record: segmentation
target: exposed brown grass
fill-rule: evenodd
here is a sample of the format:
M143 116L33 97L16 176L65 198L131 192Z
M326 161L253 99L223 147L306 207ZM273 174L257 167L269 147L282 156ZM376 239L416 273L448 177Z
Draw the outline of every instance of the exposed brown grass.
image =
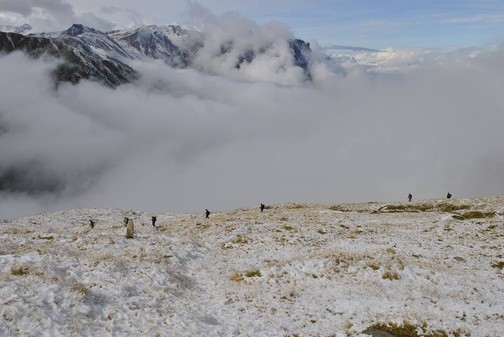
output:
M367 266L373 270L375 270L375 271L380 269L380 266L373 262L369 262L368 261Z
M12 275L17 276L21 276L29 274L29 268L26 266L18 266L16 267L12 267L11 270Z
M456 204L445 202L438 202L440 203L432 202L418 202L420 203L402 204L394 204L382 206L378 211L387 213L406 212L439 212L450 213L456 211L468 209L470 208L470 205L462 204Z
M244 280L243 274L239 272L235 272L231 274L230 279L232 281L236 282L240 282Z
M76 281L72 283L71 287L70 287L72 291L76 292L84 296L88 295L89 289L85 284Z
M502 270L503 268L504 270L504 261L497 261L499 262L495 262L491 264L492 267L498 269Z
M261 277L262 275L260 271L261 270L251 270L246 272L245 271L245 276L250 278L251 277Z
M367 328L363 333L375 336L381 336L388 334L397 337L446 337L450 336L459 337L469 337L472 335L470 333L459 329L452 331L447 332L443 330L430 330L425 322L420 326L416 326L407 322L405 322L400 325L393 323L383 324L385 323L376 323Z
M476 219L485 219L492 218L495 216L495 212L487 212L473 211L469 211L471 212L466 212L462 214L462 216L465 220Z
M390 271L386 271L382 274L382 278L384 279L388 279L392 281L395 280L399 280L400 278L399 274L396 272Z

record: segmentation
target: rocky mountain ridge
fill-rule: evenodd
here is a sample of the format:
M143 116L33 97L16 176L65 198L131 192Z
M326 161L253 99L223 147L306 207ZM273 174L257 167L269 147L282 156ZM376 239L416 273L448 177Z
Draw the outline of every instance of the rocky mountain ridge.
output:
M190 68L194 57L204 45L204 35L199 32L186 29L176 25L160 26L146 26L124 31L119 30L104 32L79 24L75 24L65 31L57 33L42 33L23 35L19 32L0 32L0 53L7 53L21 51L35 58L48 56L59 61L53 74L57 84L62 81L76 83L83 79L99 82L110 87L115 87L132 81L139 76L138 72L129 65L132 60L151 59L163 60L167 65L178 68ZM294 65L303 69L307 79L309 79L309 55L311 51L309 44L299 39L292 39L288 44L294 60ZM249 62L265 51L250 49L237 57L236 62L237 70L245 62ZM226 53L233 40L221 47L221 53Z

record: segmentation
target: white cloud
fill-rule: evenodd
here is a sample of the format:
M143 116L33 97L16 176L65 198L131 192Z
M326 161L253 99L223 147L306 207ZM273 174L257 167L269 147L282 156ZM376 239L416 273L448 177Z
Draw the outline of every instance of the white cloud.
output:
M115 27L115 24L90 12L77 15L74 11L73 6L64 0L0 0L0 12L14 13L8 17L16 21L10 23L19 25L24 23L28 23L32 26L34 31L53 31L64 30L68 28L74 23L81 23L97 29L107 31Z
M504 157L501 132L503 100L500 88L504 87L502 48L476 53L447 54L417 49L356 54L370 67L388 69L413 64L417 70L400 76L384 76L353 69L345 78L332 73L324 63L311 63L312 82L306 82L302 68L296 67L287 41L295 37L290 29L279 23L260 25L233 12L215 16L194 2L190 10L206 29L202 47L193 61L194 70L175 70L160 62L133 64L143 76L138 82L111 90L94 83L84 82L76 86L64 84L55 92L50 80L51 65L16 54L0 57L0 195L5 202L0 205L2 217L56 208L77 207L110 207L179 210L222 209L266 203L295 201L318 202L400 199L410 191L416 198L442 196L449 190L456 195L498 194L504 187L498 171ZM28 1L18 2L2 1L0 5L22 15L28 15L50 25L65 18L77 19L71 7L58 17L50 15L63 1L48 1L43 8ZM79 16L85 23L106 30L111 24L93 14ZM239 62L248 53L255 53L249 61ZM111 7L104 10L112 15L120 9Z
M128 21L135 26L140 26L145 24L145 20L144 16L134 9L130 8L121 8L114 6L104 6L101 8L101 12L106 15L109 15L113 17L119 17L126 16Z
M301 82L286 87L264 82L244 82L228 77L204 75L194 70L175 70L157 62L134 65L143 74L140 82L111 90L94 83L61 86L56 93L49 82L49 65L14 54L0 58L0 148L2 184L25 188L19 194L3 190L0 210L3 217L48 209L72 207L112 207L175 210L225 209L256 204L293 201L318 202L402 199L409 191L419 198L442 196L449 190L456 196L499 194L504 188L498 167L503 165L502 132L504 102L500 88L504 87L502 68L502 49L496 49L470 61L449 63L440 67L432 65L399 77L383 77L356 72L345 78L332 75L319 65L313 84ZM262 43L261 29L251 25L252 29L259 29L257 43ZM7 180L8 172L22 173ZM270 71L266 76L276 76L274 66ZM24 179L23 184L13 183L14 179Z
M265 81L289 85L296 84L303 80L304 76L303 69L294 65L294 58L288 42L294 38L292 31L283 24L274 22L261 26L252 21L245 18L234 12L229 12L219 17L210 15L199 6L195 5L198 15L203 16L205 24L205 33L202 45L192 63L193 67L208 73L222 76L224 75L236 79L254 81ZM247 61L247 56L251 56Z

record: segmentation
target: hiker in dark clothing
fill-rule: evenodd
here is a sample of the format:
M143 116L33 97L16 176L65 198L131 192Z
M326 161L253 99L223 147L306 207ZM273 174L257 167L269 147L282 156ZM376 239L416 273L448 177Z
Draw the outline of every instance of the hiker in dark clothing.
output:
M93 230L95 223L95 221L91 219L89 220L90 222L90 226Z
M209 212L207 208L205 211L206 220L207 219L209 219L210 211Z
M156 216L152 216L152 226L155 227L155 223L157 219L157 217Z
M412 196L409 192L408 197L408 201L411 202L412 198Z
M448 199L450 199L452 196L448 191L447 198Z
M262 202L260 205L260 211L263 212L265 208L265 206Z

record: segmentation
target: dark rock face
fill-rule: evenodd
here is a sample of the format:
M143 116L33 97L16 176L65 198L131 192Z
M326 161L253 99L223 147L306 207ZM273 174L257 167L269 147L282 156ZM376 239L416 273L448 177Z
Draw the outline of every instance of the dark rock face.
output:
M37 58L46 55L64 61L52 72L56 82L64 81L74 83L78 83L81 79L85 79L100 82L110 87L116 87L121 84L127 83L133 80L138 76L135 70L126 64L116 59L103 57L93 51L87 46L76 41L74 44L65 42L64 39L39 37L35 36L25 36L20 34L0 32L0 52L5 53L10 53L16 51L21 51L32 57Z
M295 62L293 63L297 66L305 70L306 71L308 71L308 68L309 62L307 57L311 52L310 44L303 41L304 40L297 39L293 39L295 40L290 41L289 45L293 53Z

